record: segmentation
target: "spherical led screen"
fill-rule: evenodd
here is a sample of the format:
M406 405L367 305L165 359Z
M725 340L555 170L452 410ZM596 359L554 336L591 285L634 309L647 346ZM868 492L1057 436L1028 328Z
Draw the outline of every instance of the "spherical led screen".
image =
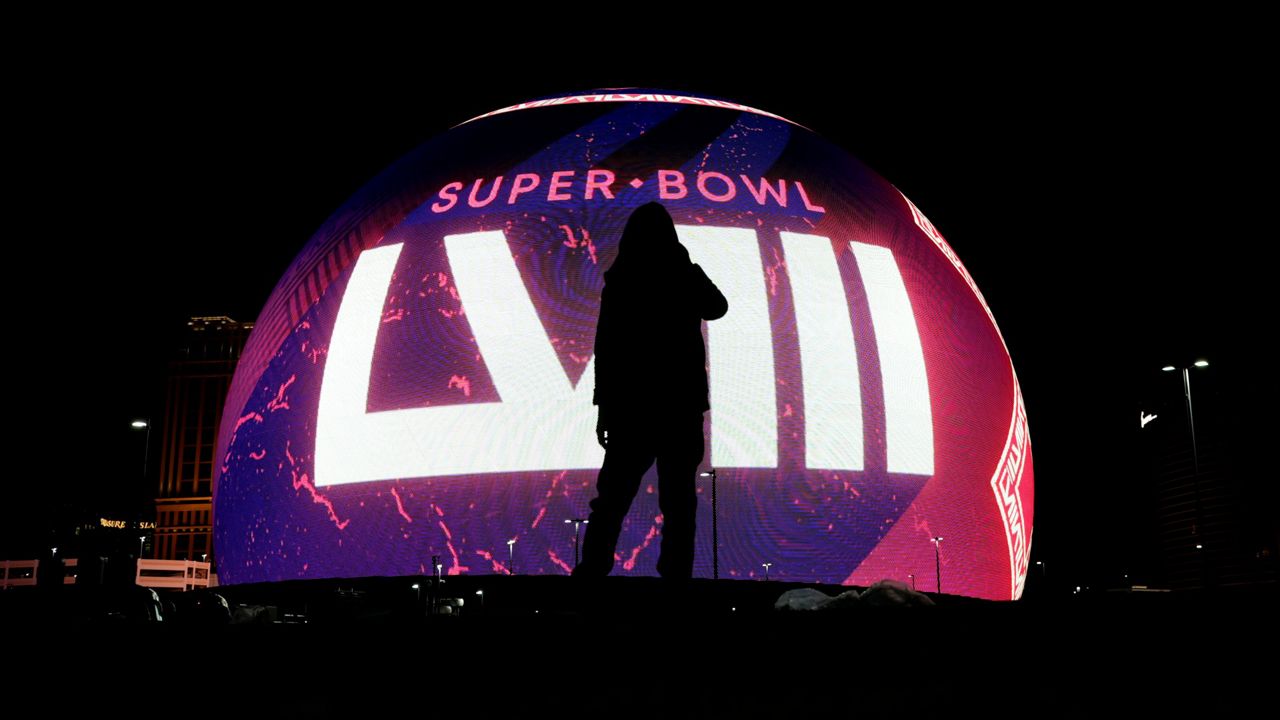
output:
M944 592L999 599L1017 598L1025 580L1032 518L1032 467L1025 411L1008 352L982 295L943 238L908 199L850 155L777 115L721 100L640 92L555 97L501 110L460 125L412 152L362 189L315 234L280 281L257 323L234 377L219 436L213 531L222 582L430 573L434 556L448 573L566 574L575 561L576 518L586 517L604 452L596 441L593 350L602 289L629 215L642 204L658 201L672 214L680 241L729 302L727 315L703 324L710 389L698 496L695 577L712 576L712 480L716 485L720 577L773 579L862 585L892 577L932 591L937 573ZM653 575L663 528L655 473L650 469L621 531L614 574ZM650 279L655 297L665 291L659 270Z

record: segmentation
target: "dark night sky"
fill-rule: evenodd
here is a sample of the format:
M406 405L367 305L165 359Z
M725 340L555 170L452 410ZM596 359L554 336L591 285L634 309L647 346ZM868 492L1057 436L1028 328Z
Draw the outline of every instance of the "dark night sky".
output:
M16 547L75 502L122 505L138 494L141 437L126 428L131 417L157 413L161 373L174 333L191 314L222 314L253 320L276 281L322 220L365 182L416 145L479 113L546 94L599 87L645 86L711 94L780 113L845 148L903 190L944 233L985 293L1010 347L1026 395L1036 466L1036 553L1082 571L1114 560L1125 531L1123 492L1134 462L1133 432L1143 388L1162 364L1199 354L1210 358L1224 431L1229 430L1251 501L1275 507L1274 473L1261 471L1262 357L1244 330L1270 327L1274 302L1261 302L1262 260L1272 235L1256 167L1270 168L1258 68L1245 43L1135 39L1127 29L1057 40L988 38L870 47L816 41L689 51L691 68L658 44L654 53L562 49L543 58L526 45L519 60L480 67L465 53L418 43L390 54L377 41L350 46L302 39L288 45L246 33L105 42L53 75L21 80L11 110L25 113L10 154L9 178L27 178L15 209L23 269L10 283L11 307L23 308L7 349L17 366L34 370L19 376L15 409L36 421L11 423L12 446L32 461L11 469L0 502L5 547Z

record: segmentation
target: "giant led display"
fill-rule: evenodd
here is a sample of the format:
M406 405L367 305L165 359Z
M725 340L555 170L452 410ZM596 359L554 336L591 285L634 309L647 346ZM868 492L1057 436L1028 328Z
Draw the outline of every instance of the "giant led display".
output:
M601 290L627 217L638 206L656 199L672 213L681 242L728 299L728 315L704 325L710 386L704 468L716 468L720 577L771 579L864 585L889 577L945 592L999 599L1018 598L1026 575L1032 519L1032 468L1025 410L1007 349L981 292L941 235L906 197L847 153L778 115L721 100L641 92L562 96L505 108L460 125L416 150L371 182L328 220L297 256L260 315L232 383L219 437L213 528L222 582L428 573L434 556L448 573L565 574L574 564L574 526L565 520L587 515L603 453L594 436L592 351ZM622 530L615 574L654 575L662 524L652 469ZM711 478L700 478L695 577L712 575Z

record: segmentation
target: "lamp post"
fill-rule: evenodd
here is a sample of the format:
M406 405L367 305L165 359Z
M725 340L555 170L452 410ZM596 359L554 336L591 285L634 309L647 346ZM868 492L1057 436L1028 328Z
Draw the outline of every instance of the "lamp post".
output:
M571 523L574 525L574 568L576 569L579 563L579 529L581 525L589 523L589 520L584 518L571 518L564 521L566 524Z
M761 563L764 570L764 580L767 581L769 580L769 571L772 564L771 562Z
M508 575L514 575L514 544L516 543L516 539L508 539L507 543L509 550L509 556Z
M1197 481L1197 501L1198 499L1198 455L1189 372L1190 366L1178 368L1169 364L1161 369L1166 372L1172 372L1180 369L1183 382L1184 395L1190 432L1193 460L1193 468ZM1194 362L1192 366L1199 368L1207 367L1209 363L1202 359ZM1197 511L1197 522L1199 519Z
M1161 371L1168 372L1180 371L1181 375L1189 429L1193 461L1193 487L1195 508L1194 521L1191 534L1198 539L1202 535L1202 503L1199 473L1198 450L1196 434L1189 372L1191 367L1204 368L1210 364L1204 359L1198 359L1190 366L1177 367L1169 365L1163 367ZM1208 586L1208 576L1205 556L1201 553L1200 557L1202 582ZM1202 544L1196 543L1196 550L1203 550Z
M908 577L910 581L912 590L915 591L916 589L915 574L909 574Z
M718 518L716 482L717 476L715 467L699 474L703 477L711 477L712 528L713 540L712 546L713 554L713 579L718 580Z
M935 561L936 571L937 593L941 594L940 567L940 543L944 538L941 536L936 536L931 538L931 539L935 546Z
M147 467L149 456L149 442L151 427L151 423L149 418L144 418L135 420L131 422L131 427L135 429L145 430L144 453L142 471L142 477L145 483Z

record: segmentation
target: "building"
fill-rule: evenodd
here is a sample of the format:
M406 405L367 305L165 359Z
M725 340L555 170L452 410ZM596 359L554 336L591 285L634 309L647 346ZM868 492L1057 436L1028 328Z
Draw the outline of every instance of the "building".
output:
M213 556L211 530L213 463L218 428L229 385L242 349L253 326L224 316L191 318L176 357L170 364L166 386L163 423L161 430L159 483L156 498L156 527L152 556L163 560L204 560Z

